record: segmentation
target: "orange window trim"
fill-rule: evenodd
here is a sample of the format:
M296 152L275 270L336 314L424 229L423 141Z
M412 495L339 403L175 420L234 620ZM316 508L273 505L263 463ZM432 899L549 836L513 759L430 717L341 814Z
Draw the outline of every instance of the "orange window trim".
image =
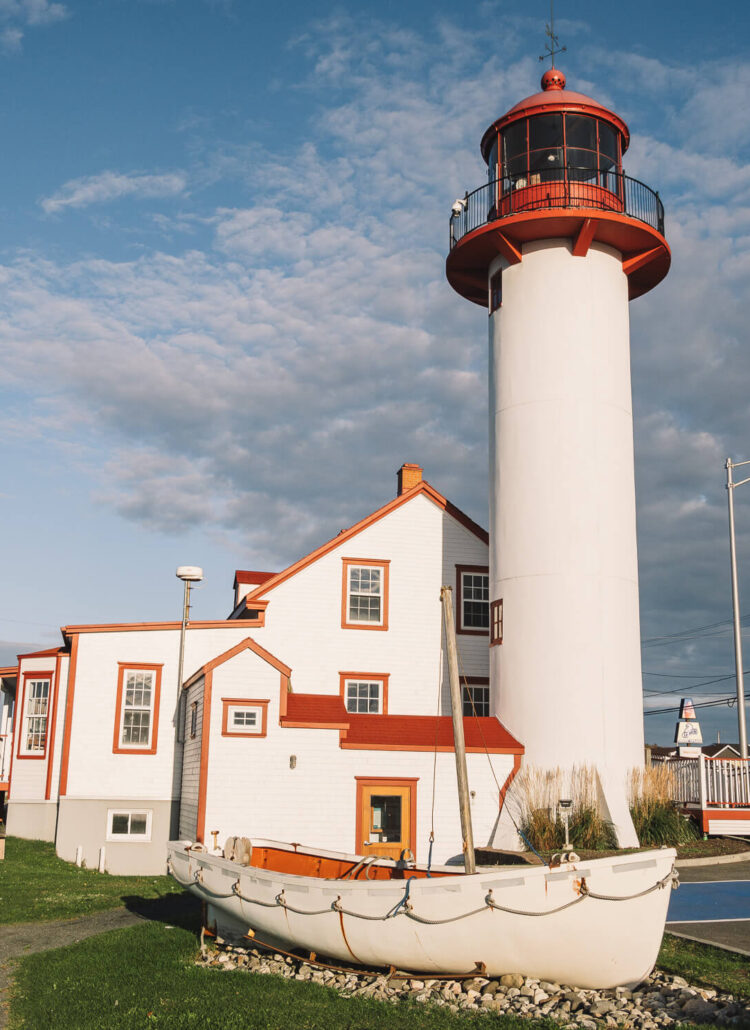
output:
M113 743L113 754L141 755L153 755L157 752L161 680L163 664L128 662L118 662L118 674ZM149 747L125 747L120 745L123 713L123 694L124 678L126 670L141 670L154 672L154 693L152 707L152 717L151 740Z
M222 725L221 736L226 737L260 738L267 736L267 722L269 699L227 698L222 698ZM262 722L260 732L239 732L229 728L228 721L229 710L231 706L260 707L262 712Z
M350 558L342 558L342 591L341 614L341 628L348 629L383 631L388 631L389 597L389 570L390 560ZM383 570L381 599L382 603L381 622L377 624L361 622L348 622L349 576L349 568L358 566L379 568Z
M456 565L456 632L463 635L472 636L488 636L491 629L464 628L463 621L463 573L472 574L485 575L489 576L489 571L488 566L472 565Z
M50 717L55 675L54 670L23 672L22 701L20 709L21 731L18 735L17 740L16 757L20 760L46 760L49 744ZM27 754L21 752L21 739L23 735L23 727L27 686L28 680L49 680L47 712L47 724L44 748L42 752Z
M416 822L417 784L420 778L396 778L355 776L356 786L356 807L355 842L354 849L356 853L363 836L363 825L362 816L364 788L377 787L408 788L410 793L410 837L412 854L416 860Z
M13 725L13 741L17 740L19 712L19 706L17 703L17 687L16 689L16 703L14 704ZM14 751L11 741L11 754L9 772L9 786L6 801L10 799L12 791L12 778L14 758ZM16 677L16 684L21 683L21 660L19 656Z
M65 720L63 734L63 743L61 757L59 796L66 796L68 778L73 709L77 667L77 658L79 642L79 637L76 633L72 638L71 643L70 659L68 675L68 686L66 698Z
M502 645L503 639L503 619L504 615L503 608L503 599L498 599L490 602L490 646ZM495 628L496 622L499 627L499 635L495 636ZM495 613L499 610L499 618L495 619Z
M54 680L54 689L52 703L51 719L48 724L48 731L49 749L47 771L45 790L45 800L50 800L51 794L54 750L57 715L58 700L60 685L60 675L62 659L61 653L57 653Z
M377 682L381 683L381 712L377 714L388 715L388 707L389 673L353 672L339 672L340 684L340 695L345 708L346 708L346 682L349 680Z

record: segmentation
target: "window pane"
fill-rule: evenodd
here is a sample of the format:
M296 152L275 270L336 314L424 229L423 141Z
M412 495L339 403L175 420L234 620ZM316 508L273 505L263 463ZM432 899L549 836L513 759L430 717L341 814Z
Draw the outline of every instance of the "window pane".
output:
M128 834L129 830L129 816L126 812L119 814L113 814L112 819L112 825L111 830L112 834Z
M541 149L561 148L563 143L562 116L558 114L548 114L533 117L529 119L529 151L535 151Z
M496 137L490 149L488 164L488 179L493 182L497 177L497 162L498 150L497 137Z
M527 149L527 145L526 132L527 124L526 120L522 120L507 127L502 134L503 142L504 164L507 166L509 162L522 157L525 153Z
M147 829L147 816L144 814L132 814L130 821L130 833L133 835L146 835Z
M596 126L596 120L590 117L568 114L566 118L566 141L568 150L572 147L588 149L593 151L597 151Z
M602 156L608 158L614 163L617 159L617 133L611 126L599 120L599 150ZM605 167L607 166L606 162L602 162Z
M471 716L486 717L490 715L489 702L489 686L462 685L463 709L463 716Z
M401 805L402 799L398 796L375 796L371 796L371 825L375 838L384 843L388 842L397 843L401 842L401 826L402 818Z

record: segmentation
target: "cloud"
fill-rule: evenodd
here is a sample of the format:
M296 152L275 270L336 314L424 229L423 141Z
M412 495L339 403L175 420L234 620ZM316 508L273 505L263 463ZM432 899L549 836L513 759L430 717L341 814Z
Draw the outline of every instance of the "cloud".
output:
M68 10L64 4L45 0L0 0L0 48L7 54L21 51L25 28L45 26L58 22L68 17Z
M172 197L184 194L187 186L186 176L180 172L160 174L132 173L127 174L110 171L106 171L97 175L86 176L68 181L54 194L41 200L40 205L47 214L55 214L67 208L83 208L93 204L99 204L129 196L144 199Z

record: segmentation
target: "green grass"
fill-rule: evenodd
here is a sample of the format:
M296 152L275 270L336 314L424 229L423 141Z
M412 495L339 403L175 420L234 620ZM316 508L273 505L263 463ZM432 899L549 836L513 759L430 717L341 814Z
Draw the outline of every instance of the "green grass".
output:
M30 956L18 963L11 1004L11 1029L51 1027L55 1030L114 1030L155 1026L167 1030L372 1030L488 1030L494 1026L506 1030L553 1030L552 1021L451 1012L406 1002L395 1005L364 998L345 999L333 990L318 985L240 971L226 972L195 966L196 938L189 930L153 922L91 938L71 947Z
M750 997L750 962L747 957L676 937L666 933L664 938L657 962L658 968L669 973L681 976L693 984L711 988L730 993L738 997Z
M136 897L147 900L156 899L168 894L181 893L182 889L168 876L139 877L113 876L79 868L56 857L53 844L40 841L30 841L12 837L6 839L6 857L0 864L0 924L64 919L123 906L125 897Z

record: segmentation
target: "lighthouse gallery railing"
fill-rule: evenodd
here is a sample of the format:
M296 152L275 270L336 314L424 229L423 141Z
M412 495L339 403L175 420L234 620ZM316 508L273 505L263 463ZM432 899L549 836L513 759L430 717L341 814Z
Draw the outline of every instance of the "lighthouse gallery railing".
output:
M542 174L524 174L492 181L467 194L455 204L450 220L450 245L451 249L467 234L482 226L523 212L553 209L592 209L621 213L645 223L664 235L664 209L659 195L643 183L624 174L587 168L568 168L545 173L545 181L541 181Z

